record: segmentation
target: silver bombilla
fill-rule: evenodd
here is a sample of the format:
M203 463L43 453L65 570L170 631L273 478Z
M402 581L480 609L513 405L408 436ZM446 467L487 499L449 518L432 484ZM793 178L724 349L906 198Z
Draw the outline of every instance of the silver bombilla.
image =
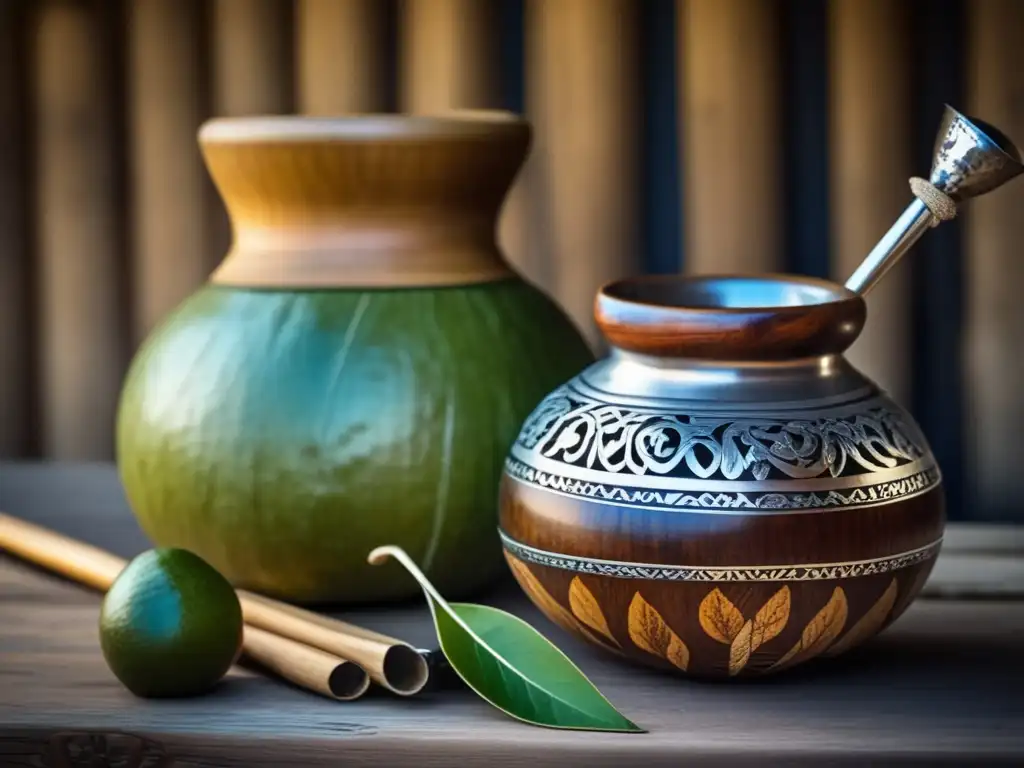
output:
M913 201L846 282L846 288L865 295L877 282L930 227L956 216L958 202L992 191L1023 171L1021 152L998 130L982 121L967 117L947 105L944 112L934 146L932 167L929 179L911 178L910 185L915 197Z

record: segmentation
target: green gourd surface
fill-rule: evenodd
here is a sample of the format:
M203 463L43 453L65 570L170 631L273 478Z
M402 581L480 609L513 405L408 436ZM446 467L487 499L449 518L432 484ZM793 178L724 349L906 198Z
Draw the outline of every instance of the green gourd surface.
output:
M594 359L581 336L552 301L519 278L484 284L440 289L269 291L207 285L187 300L146 340L129 369L118 412L117 459L126 495L143 529L158 546L190 548L238 586L299 602L367 602L409 597L417 589L400 569L369 567L365 558L374 547L391 543L407 550L443 593L467 595L490 582L503 567L497 535L497 492L503 460L524 419L549 391Z

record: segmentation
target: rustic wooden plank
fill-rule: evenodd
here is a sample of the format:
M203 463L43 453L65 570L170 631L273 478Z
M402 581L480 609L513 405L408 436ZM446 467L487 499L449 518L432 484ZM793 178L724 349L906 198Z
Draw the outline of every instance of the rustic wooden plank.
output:
M971 522L967 523L952 523L947 526L942 549L948 553L1002 554L1024 557L1024 525Z
M967 454L970 495L967 514L984 519L1020 520L1024 478L1017 461L1020 429L1024 421L1024 403L1018 383L1024 378L1024 355L1020 346L1024 327L1024 303L1021 299L1024 271L1021 247L1024 239L1024 180L1019 179L966 207L967 275L965 369L967 397ZM1024 4L1015 0L979 0L971 4L969 12L967 86L969 112L999 127L1021 147L1024 142L1024 48L1020 34L1024 26Z
M951 599L1024 599L1024 552L1017 552L1010 556L966 554L943 552L936 562L935 568L922 592L922 596Z
M912 199L908 184L909 176L927 174L928 169L912 167L912 120L909 5L882 0L835 0L831 5L832 64L831 113L831 159L833 278L842 284ZM868 320L860 339L850 348L849 359L903 404L909 404L911 390L910 259L904 259L867 295Z
M62 734L106 734L110 757L122 756L135 739L146 739L147 754L164 753L174 766L387 765L449 766L460 761L508 766L621 765L736 765L1003 764L1024 762L1024 735L1018 727L1024 707L1007 682L1024 674L1018 639L1024 631L1024 604L1006 602L918 601L903 618L870 645L845 657L749 685L710 685L669 677L623 664L571 638L539 616L517 590L496 590L486 600L523 616L555 640L626 714L651 730L647 735L587 734L531 728L501 716L464 689L437 692L424 699L403 700L376 693L352 704L326 701L247 669L236 669L211 695L188 700L146 701L132 697L112 677L101 658L95 624L99 595L0 555L0 616L17 618L0 622L0 765L39 765L40 757L82 742ZM127 554L144 545L130 517L111 466L58 467L0 464L0 508ZM426 608L414 605L344 612L344 618L425 646L433 640Z
M770 0L678 0L678 20L681 154L685 232L684 265L688 273L736 273L782 271L782 127L779 37L780 3Z
M466 691L445 691L423 701L403 701L380 695L347 705L327 702L246 670L235 670L213 695L189 700L162 702L136 700L112 678L99 653L95 627L97 596L80 601L80 588L31 573L27 581L45 581L49 593L73 593L64 600L41 601L34 596L0 602L6 615L15 610L19 620L0 629L1 745L11 734L76 730L125 731L154 739L179 760L251 757L259 766L297 758L289 752L300 739L318 747L308 757L326 761L331 754L360 765L374 757L405 766L418 756L428 765L489 755L507 765L554 765L569 755L607 766L642 758L647 765L671 764L682 755L696 764L699 758L785 760L838 759L852 750L862 762L908 749L917 759L953 760L988 753L992 760L1024 753L1021 737L1008 726L1021 708L1011 701L1004 679L1024 672L1014 639L1024 628L1024 612L1019 605L921 602L900 623L853 658L756 686L734 686L725 697L722 688L672 679L611 662L547 625L515 595L496 602L537 622L557 640L618 706L652 730L644 737L587 735L531 729L503 718ZM425 609L407 608L392 612L360 611L349 617L393 634L428 628ZM0 559L0 572L28 568ZM246 744L256 738L262 749L247 753ZM972 712L964 712L962 701L972 701Z
M290 113L293 107L292 3L287 0L216 0L213 9L213 112L221 116L236 116Z
M26 92L28 79L24 62L25 4L0 3L0 167L3 171L0 175L0 372L0 457L15 458L27 456L32 449L31 389L33 382L33 335L31 291L31 270L28 201Z
M385 58L386 18L387 3L380 0L298 0L296 11L297 94L300 112L321 115L384 111L388 108L387 63Z
M454 108L492 108L500 106L498 19L496 3L492 0L403 0L399 6L400 108L406 113L429 113Z
M35 79L33 106L35 133L35 235L38 248L42 435L44 457L67 460L106 459L113 456L113 427L118 393L127 355L125 319L119 312L123 269L120 262L113 102L99 20L87 4L53 0L37 5L33 67Z
M529 275L551 291L593 343L599 340L592 314L594 296L601 283L639 271L639 160L636 149L639 138L639 103L638 4L627 0L529 0L526 5L526 39L527 111L535 126L535 144L529 172L529 225L532 234L522 261Z

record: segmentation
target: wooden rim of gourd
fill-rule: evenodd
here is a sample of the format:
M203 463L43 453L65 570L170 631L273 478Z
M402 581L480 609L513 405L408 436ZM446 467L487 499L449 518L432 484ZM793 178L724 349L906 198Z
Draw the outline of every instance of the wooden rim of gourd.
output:
M515 113L499 110L477 110L461 109L421 115L403 114L361 114L334 116L270 115L264 116L217 118L206 121L198 130L199 143L294 141L381 141L484 137L508 133L529 132L529 122Z

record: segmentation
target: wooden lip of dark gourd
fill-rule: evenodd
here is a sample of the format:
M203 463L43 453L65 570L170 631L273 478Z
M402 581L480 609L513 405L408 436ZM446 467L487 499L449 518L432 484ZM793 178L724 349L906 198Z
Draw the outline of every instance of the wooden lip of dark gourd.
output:
M595 300L595 318L606 339L613 346L626 351L662 357L680 357L723 361L778 362L843 353L859 335L866 318L866 306L862 297L834 282L810 277L778 274L738 275L646 276L610 282L601 288Z

